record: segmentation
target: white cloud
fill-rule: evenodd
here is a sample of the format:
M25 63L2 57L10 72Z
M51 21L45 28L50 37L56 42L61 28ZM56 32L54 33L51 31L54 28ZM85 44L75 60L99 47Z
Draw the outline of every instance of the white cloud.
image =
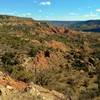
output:
M90 12L89 14L85 14L84 17L89 18L96 18L98 16L97 13Z
M84 17L97 17L97 15L95 14L88 14L84 15Z
M46 6L47 4L48 6L52 4L51 3L50 1L46 1L44 2L40 2L40 5Z
M95 10L98 12L100 12L100 8L99 8Z
M77 13L71 12L68 14L74 16L79 15Z
M23 17L32 17L32 13L20 13L22 14L18 13L15 15Z
M10 15L14 16L27 17L32 17L32 13L29 12L25 13L19 13L16 11L12 12L4 11L5 12L0 12L1 15Z
M15 15L15 12L0 12L1 15Z

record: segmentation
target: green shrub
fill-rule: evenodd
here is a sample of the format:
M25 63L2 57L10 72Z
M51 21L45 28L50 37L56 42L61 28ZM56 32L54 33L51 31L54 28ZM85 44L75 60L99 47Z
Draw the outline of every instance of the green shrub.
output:
M32 71L28 71L24 68L21 66L16 66L6 65L5 67L5 71L13 78L17 80L24 81L25 82L29 82L33 80L33 75Z
M43 46L36 46L32 47L29 53L29 54L31 57L35 57L36 56L37 52L42 51L45 53L46 51L51 52L55 49L48 47L41 45Z
M49 80L52 74L51 72L47 70L48 71L44 70L40 70L42 71L37 71L34 76L35 78L34 79L34 83L42 86L47 86L49 82Z
M29 54L31 57L35 57L38 51L39 51L39 47L33 47L33 49L32 47L29 53Z
M100 50L95 50L92 54L92 55L94 58L98 58L100 61Z
M10 65L5 65L4 68L5 71L9 73L13 73L12 72L14 66Z
M79 100L94 100L92 99L98 96L98 92L99 91L90 89L86 91L83 91L80 93Z
M15 66L17 67L13 67L11 75L14 79L26 82L29 82L33 80L33 75L32 71L28 71L21 66Z
M4 65L15 65L19 63L18 59L14 56L17 54L11 52L7 52L2 56L1 61L2 61Z
M97 78L98 86L99 92L100 94L100 62L96 64L96 66Z
M4 70L10 75L14 78L18 80L25 81L23 82L28 82L32 81L33 77L33 75L31 71L27 71L26 69L21 66L17 65L19 64L19 61L17 57L16 58L16 53L8 52L6 52L2 57L2 59L1 59L4 65Z
M73 64L74 67L78 67L81 68L85 67L85 63L82 61L78 59L76 59Z

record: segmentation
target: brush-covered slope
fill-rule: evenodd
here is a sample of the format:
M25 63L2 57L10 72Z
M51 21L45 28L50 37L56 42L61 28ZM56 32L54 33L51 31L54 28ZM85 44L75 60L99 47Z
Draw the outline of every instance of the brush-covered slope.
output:
M55 34L53 33L59 34L60 33L61 34L69 32L67 31L69 30L63 27L56 27L55 25L55 27L47 23L48 22L37 21L30 18L26 18L20 17L11 16L1 15L0 18L0 30L3 31L4 29L8 31L9 29L10 32L17 31L18 32L19 30L20 33L24 32L25 33L40 34L40 33L43 34Z
M100 32L100 20L88 20L90 21L85 21L80 23L74 24L71 26L73 29L80 30L88 32Z
M78 31L91 32L100 32L100 20L90 20L86 21L46 21L49 23L55 26L61 26L70 28Z
M94 33L86 33L74 31L61 27L55 27L49 24L33 20L32 19L26 22L26 19L22 20L22 18L11 17L13 18L11 19L16 19L16 21L5 21L1 21L0 32L0 71L6 74L4 76L8 76L12 78L10 79L17 80L18 85L20 82L26 86L26 84L30 84L33 83L40 86L39 89L41 92L41 86L52 91L53 90L63 93L56 96L60 96L61 94L61 99L60 100L63 100L63 95L66 99L66 97L70 100L99 100L100 96L100 42L100 34ZM19 94L16 94L15 90L10 92L10 97L13 98L14 93L19 96L19 98L25 97L26 98L31 98L31 96L35 94L30 95L30 91L34 93L34 89L32 90L28 89L24 89L28 92L23 91L19 92L16 92ZM11 85L12 87L12 82L8 83L7 81L5 85L4 83L2 87L1 90L1 98L3 95L3 93L7 93L2 90L2 88L6 91L6 85ZM48 100L48 99L39 98L35 100ZM48 93L46 92L45 92L44 96L48 97ZM1 81L5 82L6 81L5 77L3 81L1 77ZM16 82L14 82L13 86L17 87L15 85ZM51 98L50 100L57 100ZM8 86L7 86L9 88L13 88ZM32 100L30 99L25 99L28 100ZM53 92L50 92L51 95L52 93ZM54 95L55 91L53 94Z

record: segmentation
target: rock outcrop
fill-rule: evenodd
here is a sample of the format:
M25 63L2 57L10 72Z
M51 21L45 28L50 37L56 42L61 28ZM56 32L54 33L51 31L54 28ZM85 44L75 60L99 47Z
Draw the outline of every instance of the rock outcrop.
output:
M12 78L7 75L6 75L1 72L0 73L0 100L69 100L67 99L66 99L64 95L53 90L53 91L48 90L41 87L32 83L25 83L20 81L16 81L12 79Z

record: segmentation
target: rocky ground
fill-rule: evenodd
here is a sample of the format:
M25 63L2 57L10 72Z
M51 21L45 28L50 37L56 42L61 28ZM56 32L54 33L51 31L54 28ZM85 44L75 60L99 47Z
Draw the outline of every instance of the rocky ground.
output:
M28 84L20 81L16 81L12 79L12 78L7 75L2 73L1 71L0 74L0 100L69 100L67 97L66 99L64 95L53 90L51 91L43 88L37 85L36 85L33 83Z
M75 31L62 27L53 26L45 22L41 22L30 19L13 17L9 16L0 16L0 99L3 100L59 100L100 100L100 65L100 34L98 33L87 33Z

